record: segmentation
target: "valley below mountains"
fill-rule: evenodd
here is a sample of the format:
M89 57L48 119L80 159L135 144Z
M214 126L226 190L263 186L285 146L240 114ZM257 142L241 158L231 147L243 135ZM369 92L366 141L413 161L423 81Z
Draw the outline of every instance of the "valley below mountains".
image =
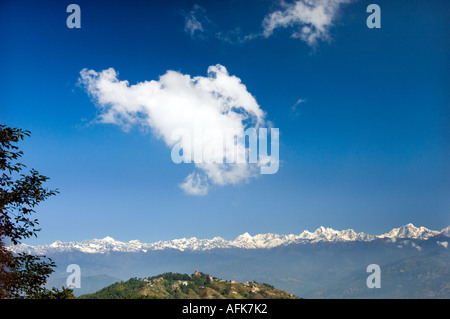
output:
M349 230L338 231L330 228L320 227L314 232L305 231L298 235L260 234L252 236L246 233L233 240L227 240L217 237L210 239L185 238L153 243L143 243L137 240L121 242L109 237L78 242L55 242L49 245L36 246L20 245L9 247L15 252L26 252L50 257L57 265L56 271L51 275L48 285L58 287L65 286L69 274L65 271L69 264L78 264L81 270L81 288L74 288L75 296L92 293L116 282L126 281L132 278L146 278L166 273L190 273L198 269L215 277L238 282L264 282L301 298L450 298L450 255L448 245L450 234L450 226L438 231L408 224L380 235L370 235ZM367 288L366 279L371 274L366 271L369 264L380 265L381 288Z

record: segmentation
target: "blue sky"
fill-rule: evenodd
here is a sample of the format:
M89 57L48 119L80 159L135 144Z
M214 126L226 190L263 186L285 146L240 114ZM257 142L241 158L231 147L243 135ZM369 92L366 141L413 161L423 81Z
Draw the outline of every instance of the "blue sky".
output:
M314 230L321 225L338 229L350 228L372 234L381 233L410 222L438 230L450 224L450 147L448 5L447 1L321 1L328 9L330 21L313 43L302 33L303 27L321 27L313 15L310 23L288 14L295 1L288 1L284 7L279 1L76 1L81 9L81 29L69 29L66 25L68 1L4 1L0 4L1 74L0 121L5 124L30 130L33 135L21 144L25 163L51 178L47 186L60 189L59 195L49 199L36 210L42 229L37 238L26 241L31 244L50 243L56 240L72 241L109 236L125 241L136 239L148 242L184 237L208 238L218 236L231 239L245 232L252 234L271 232L283 234ZM224 65L229 75L238 77L266 115L266 120L280 130L280 168L276 174L256 176L240 183L221 185L211 182L207 194L193 197L178 186L195 169L194 164L174 164L170 157L171 148L150 130L132 126L126 131L120 125L99 123L100 104L80 82L80 71L84 69L100 72L113 67L120 81L128 81L130 86L147 81L157 81L169 70L193 77L207 77L208 66ZM372 2L381 7L381 29L368 29L366 8ZM272 21L276 26L269 35L266 20L276 11L291 22Z

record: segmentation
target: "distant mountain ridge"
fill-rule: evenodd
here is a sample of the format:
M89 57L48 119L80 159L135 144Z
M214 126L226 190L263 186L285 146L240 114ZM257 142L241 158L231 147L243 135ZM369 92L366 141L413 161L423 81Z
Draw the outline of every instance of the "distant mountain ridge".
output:
M440 231L427 229L426 227L417 227L410 223L380 235L370 235L362 232L357 233L352 229L338 231L331 228L320 227L313 232L305 231L298 235L291 234L287 235L280 235L271 233L252 235L245 233L232 240L226 240L220 237L215 237L211 239L184 238L167 241L160 241L152 243L144 243L138 240L133 240L126 242L118 241L108 236L104 238L100 239L85 240L80 242L66 242L56 241L49 245L43 245L33 246L21 244L9 248L15 252L24 252L36 254L42 254L79 251L84 253L93 254L99 254L110 252L140 252L155 251L169 249L173 249L181 251L203 251L220 248L231 248L258 249L271 248L293 244L313 244L323 242L369 242L378 239L383 239L393 241L400 239L408 239L427 240L435 236L442 235L450 237L450 225ZM441 245L449 245L446 241Z

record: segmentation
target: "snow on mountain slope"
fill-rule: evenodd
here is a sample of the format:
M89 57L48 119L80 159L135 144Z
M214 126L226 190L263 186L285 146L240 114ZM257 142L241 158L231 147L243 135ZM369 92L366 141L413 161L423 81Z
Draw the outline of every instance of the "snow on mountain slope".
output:
M61 252L79 251L85 253L130 252L145 252L154 250L175 249L182 251L187 250L208 250L218 248L242 248L246 249L269 248L297 243L340 242L359 241L372 241L378 238L385 238L393 240L400 239L413 239L426 240L432 237L440 234L450 237L450 226L445 228L441 231L430 230L424 227L415 227L412 223L393 229L389 232L378 236L366 234L362 232L358 233L351 229L339 231L321 226L313 232L305 231L298 235L280 235L271 233L252 235L245 233L232 240L226 240L220 237L215 237L211 239L184 238L167 241L160 241L152 243L144 243L137 240L133 240L126 242L118 241L108 236L104 238L100 239L85 240L80 242L66 242L56 241L49 245L32 246L21 244L9 247L14 252L24 252L38 254L45 254Z
M339 231L321 226L313 233L306 230L298 236L302 239L308 240L313 243L324 241L329 241L333 242L342 241L368 241L372 240L376 238L376 236L366 234L362 232L358 233L351 229Z
M410 223L398 228L393 229L388 233L378 236L380 238L408 238L421 239L425 240L429 238L437 235L441 233L440 231L430 230L424 227L416 227Z
M450 226L447 226L447 227L441 230L441 234L446 235L444 236L450 237Z

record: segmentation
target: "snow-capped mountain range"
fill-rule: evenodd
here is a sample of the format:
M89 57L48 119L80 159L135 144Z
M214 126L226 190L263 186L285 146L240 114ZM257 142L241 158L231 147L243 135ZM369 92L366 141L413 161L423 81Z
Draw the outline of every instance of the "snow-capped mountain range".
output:
M271 233L252 235L245 233L232 240L226 240L220 237L215 237L211 239L184 238L167 241L160 241L152 243L144 243L137 240L133 240L126 242L117 241L109 236L101 239L86 240L79 242L66 242L56 241L49 245L29 246L31 245L21 244L14 246L9 246L11 250L17 253L22 252L37 254L45 254L63 252L79 251L85 253L105 253L113 251L118 252L145 252L154 250L175 249L182 251L189 250L193 251L198 250L203 251L218 248L242 248L246 249L267 248L271 248L284 245L303 243L336 242L364 241L368 242L377 239L384 239L392 241L399 239L408 239L427 240L433 236L442 235L450 238L450 225L440 231L432 230L422 227L416 227L410 223L404 226L392 229L390 232L379 235L370 235L362 232L358 233L351 229L338 231L331 228L326 228L322 226L313 232L305 231L298 235L280 235ZM447 241L443 246L448 246Z

